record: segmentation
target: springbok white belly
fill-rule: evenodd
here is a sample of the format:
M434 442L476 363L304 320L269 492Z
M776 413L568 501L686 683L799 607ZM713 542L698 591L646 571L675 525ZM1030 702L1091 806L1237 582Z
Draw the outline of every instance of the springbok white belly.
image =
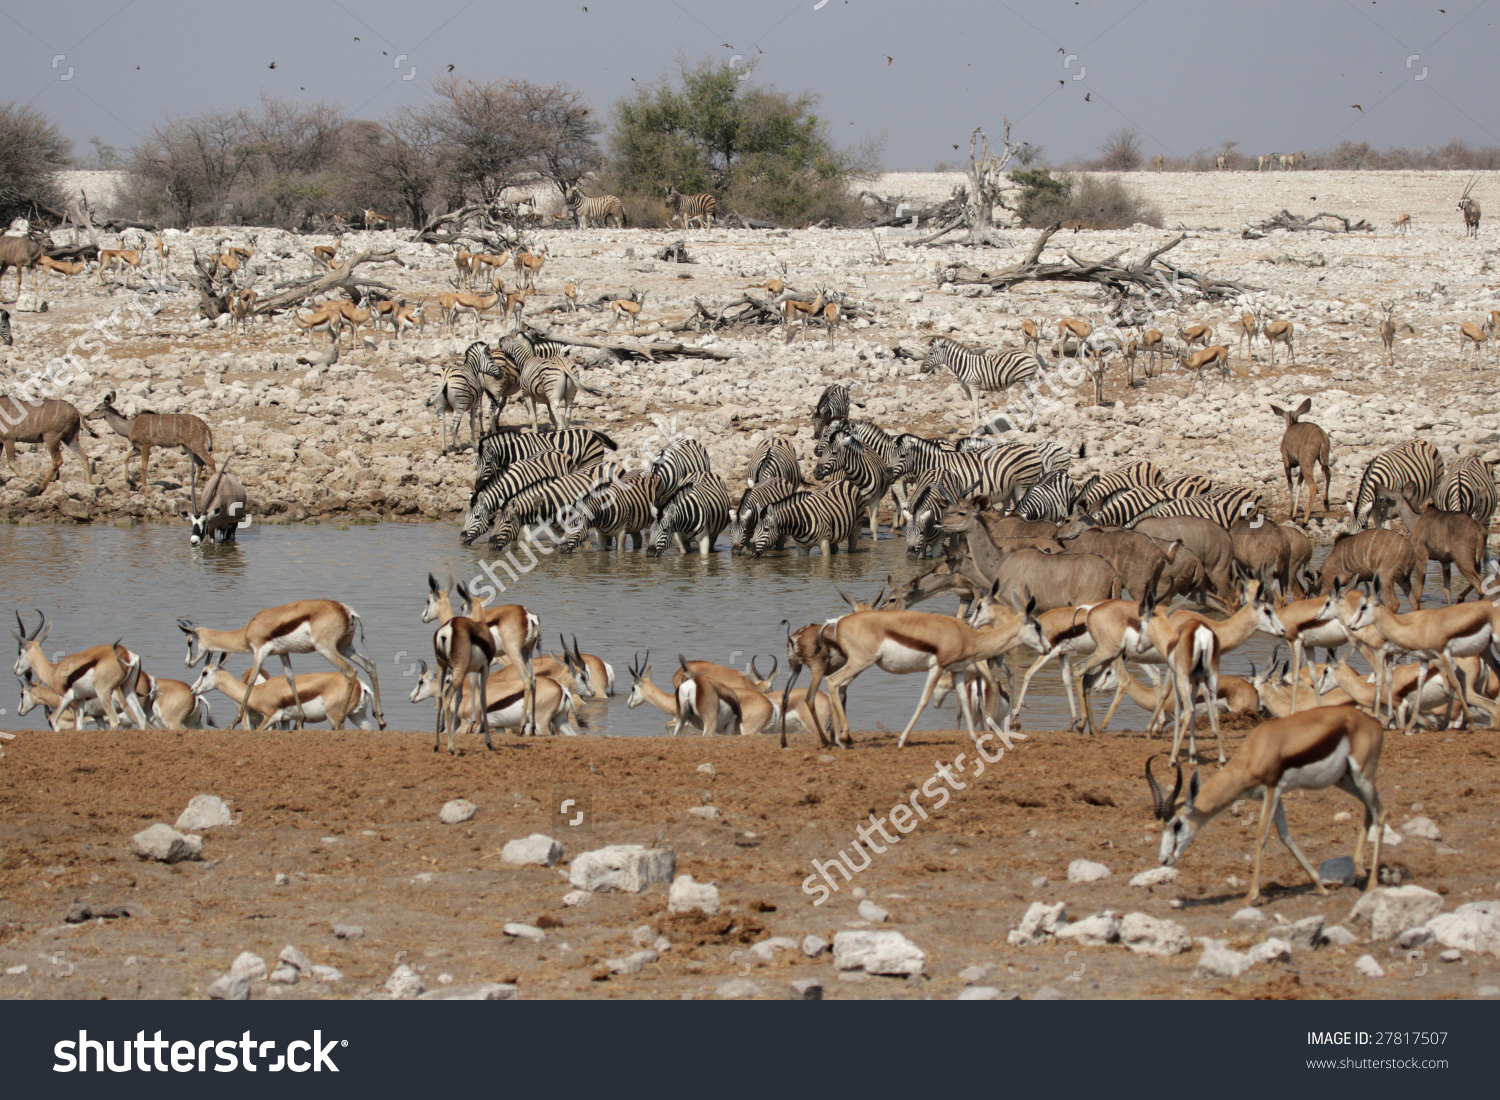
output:
M1335 750L1326 757L1297 768L1290 768L1284 771L1277 787L1283 791L1294 789L1322 789L1334 785L1346 772L1349 762L1350 744L1348 738L1341 738Z
M928 671L934 666L935 655L927 650L910 647L898 641L887 638L882 641L876 653L875 662L881 669L890 673L903 674Z
M267 654L279 656L311 651L313 647L313 635L310 623L304 622L293 630L285 634L270 639L267 645Z

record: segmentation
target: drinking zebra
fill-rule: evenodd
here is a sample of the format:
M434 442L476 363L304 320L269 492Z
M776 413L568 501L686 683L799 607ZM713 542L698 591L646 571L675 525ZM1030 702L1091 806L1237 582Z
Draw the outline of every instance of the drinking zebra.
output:
M971 405L973 428L977 430L980 426L978 391L1001 391L1015 384L1029 382L1040 374L1040 363L1034 355L1025 351L991 351L973 348L941 336L932 340L921 367L922 373L930 373L941 365L949 368L968 395Z
M1078 488L1066 469L1049 471L1028 489L1016 506L1015 512L1026 520L1062 522L1072 515L1073 506L1078 494Z
M824 556L831 556L845 540L850 553L856 549L859 530L859 518L863 505L859 489L850 481L840 480L814 493L802 493L770 505L763 514L750 542L751 555L758 557L774 546L789 538L810 554L812 545L818 545Z
M893 502L894 526L903 526L907 509L907 494L903 478L899 471L900 464L895 437L869 420L844 420L830 422L818 434L819 442L815 445L814 454L820 458L826 453L833 435L838 431L847 431L855 437L868 453L878 455L886 467Z
M633 549L639 550L643 542L643 533L652 523L653 475L641 469L619 475L612 489L591 494L577 509L584 523L569 535L561 549L570 553L580 546L591 529L597 533L600 549L624 549L627 534Z
M491 547L501 549L522 538L523 525L550 530L561 526L566 536L572 535L583 520L579 518L579 511L593 495L608 492L608 481L602 478L599 466L535 483L513 496L501 512L490 540Z
M747 489L734 509L730 528L732 549L745 549L767 507L797 494L801 491L797 485L786 479L778 477L768 477Z
M979 451L961 452L946 450L934 441L910 434L904 434L896 439L900 477L914 477L932 469L942 470L968 497L986 495L995 507L1003 511L1008 504L1018 501L1044 473L1042 459L1035 449L1027 445L1008 444Z
M479 471L476 477L476 488L482 487L505 472L512 463L548 451L558 451L570 459L574 470L596 465L602 461L607 451L615 451L619 447L610 437L594 429L571 428L558 431L536 432L525 430L518 426L506 426L485 434L480 441Z
M1433 494L1433 503L1438 509L1467 513L1487 529L1497 506L1497 495L1492 465L1477 457L1470 456L1456 459L1448 465Z
M693 221L698 221L706 229L712 229L716 208L716 199L712 194L706 193L690 195L682 195L675 187L667 186L665 204L667 209L673 212L669 220L669 225L680 217L685 230L691 228Z
M1260 506L1260 493L1248 488L1224 488L1200 496L1167 499L1149 507L1129 522L1128 526L1132 526L1141 519L1159 517L1194 516L1212 521L1227 529L1234 521L1252 513Z
M945 537L939 528L939 519L946 510L961 499L960 487L953 486L945 470L933 469L922 473L912 484L909 496L910 510L906 525L907 554L923 556L942 543Z
M461 543L470 545L488 530L493 516L520 492L545 480L561 477L574 472L575 467L566 455L556 450L545 450L533 456L516 461L508 467L504 474L491 480L473 493L461 533Z
M1409 440L1380 453L1368 464L1361 478L1355 500L1351 506L1354 530L1362 530L1368 526L1377 500L1376 488L1384 488L1400 494L1408 484L1415 486L1415 495L1408 499L1413 508L1421 508L1443 478L1444 463L1436 447L1424 440Z
M591 221L608 228L612 217L618 228L625 228L626 221L622 201L614 195L586 197L576 185L571 185L564 191L564 199L579 229L589 228Z
M718 536L728 524L730 503L727 491L722 481L711 472L706 470L696 474L661 507L656 522L648 533L646 552L649 556L661 556L669 542L675 541L683 553L688 553L688 545L695 545L702 556L711 553Z
M781 436L769 435L758 444L752 454L747 471L747 487L752 487L768 478L781 478L798 487L803 483L796 453L790 441Z
M890 474L883 460L877 455L868 452L851 432L838 432L831 439L825 455L814 469L814 479L822 481L833 477L853 484L858 491L859 501L858 517L867 517L872 541L878 541L878 508L891 484Z

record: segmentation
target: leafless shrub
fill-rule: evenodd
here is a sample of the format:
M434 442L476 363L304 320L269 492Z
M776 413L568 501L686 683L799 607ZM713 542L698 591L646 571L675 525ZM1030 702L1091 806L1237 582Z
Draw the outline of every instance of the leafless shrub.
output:
M1133 171L1140 168L1142 139L1138 131L1132 128L1121 128L1109 134L1100 149L1100 155L1094 166L1100 169L1118 171Z
M58 128L39 111L27 105L12 103L0 105L0 217L6 225L16 217L31 217L34 204L40 204L56 209L62 200L56 189L55 173L67 165L71 147Z

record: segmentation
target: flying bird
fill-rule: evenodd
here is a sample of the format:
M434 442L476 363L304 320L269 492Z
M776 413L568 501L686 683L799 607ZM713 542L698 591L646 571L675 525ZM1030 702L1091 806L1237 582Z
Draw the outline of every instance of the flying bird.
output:
M361 41L360 37L355 35L353 41L357 42Z
M893 63L893 58L887 54L886 59L888 67Z
M453 64L449 64L446 71L451 72L455 69Z
M1358 110L1363 114L1363 109L1361 105L1356 103L1356 104L1351 105L1351 108Z
M722 43L723 47L733 49L732 44L726 43Z
M1085 94L1085 102L1091 102L1091 92Z
M1060 86L1066 83L1062 80L1058 80L1058 82Z
M274 61L269 64L269 68L273 70L276 68L276 62Z
M953 144L952 147L955 151L959 148L959 144Z

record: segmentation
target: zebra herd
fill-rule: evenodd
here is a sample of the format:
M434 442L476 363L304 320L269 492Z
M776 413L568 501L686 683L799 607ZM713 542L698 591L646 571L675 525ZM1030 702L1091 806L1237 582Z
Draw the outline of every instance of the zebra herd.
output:
M510 397L518 394L525 403L534 430L540 430L539 406L545 406L553 430L570 428L573 406L580 390L598 396L598 392L579 379L572 364L564 357L561 345L520 332L501 339L497 352L482 340L472 343L465 351L462 362L444 367L438 386L426 404L438 412L443 452L449 451L447 414L454 413L451 431L454 449L458 446L458 430L465 412L470 416L471 444L478 444L477 422L481 419L483 400L488 397L492 408L488 432L497 430L500 414Z

